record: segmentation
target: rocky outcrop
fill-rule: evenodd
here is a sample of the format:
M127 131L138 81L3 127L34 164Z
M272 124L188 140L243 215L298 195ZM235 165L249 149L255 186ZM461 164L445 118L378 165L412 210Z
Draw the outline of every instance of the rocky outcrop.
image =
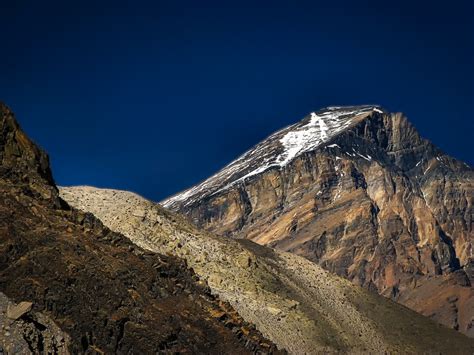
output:
M222 299L229 302L246 320L252 323L268 338L281 347L294 354L331 353L444 353L473 351L474 342L461 334L437 324L406 308L368 291L326 271L316 264L297 255L264 247L245 239L240 240L218 237L199 230L177 214L167 211L158 205L130 192L84 187L59 188L61 196L73 206L84 211L91 212L102 220L104 224L113 230L122 233L137 245L154 252L180 256L202 279L207 281L212 291Z
M0 104L0 293L0 346L3 353L135 353L139 354L164 353L269 353L278 352L275 345L266 339L250 324L244 321L228 303L223 302L212 294L208 286L191 271L183 260L147 251L130 242L127 238L104 227L100 221L92 215L75 210L58 197L46 155L29 140L19 128L10 110Z
M64 332L47 316L41 313L31 311L32 302L22 302L17 305L0 292L0 353L5 354L24 354L33 353L38 354L42 353L51 354L69 354L69 348L70 342L69 335Z
M15 182L16 186L22 189L22 192L33 195L37 198L48 199L57 206L59 203L57 188L55 186L51 171L47 154L30 140L20 128L10 109L0 102L0 177Z
M4 294L0 293L0 353L11 354L45 353L52 354L70 354L69 350L70 340L68 335L64 332L47 316L41 313L31 311L32 302L22 302L18 305L7 298Z
M402 114L388 113L379 107L365 106L345 108L330 108L312 114L300 122L274 134L212 177L200 184L163 202L164 206L184 214L198 226L222 236L247 239L300 255L356 283L379 293L470 336L474 336L473 241L474 172L469 166L446 155L422 137Z

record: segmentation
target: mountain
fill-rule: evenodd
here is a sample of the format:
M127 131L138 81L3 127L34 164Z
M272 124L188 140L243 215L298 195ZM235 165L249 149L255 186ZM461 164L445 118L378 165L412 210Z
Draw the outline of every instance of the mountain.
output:
M199 230L180 216L131 192L84 187L60 188L60 195L74 207L92 213L103 221L106 226L130 238L132 242L153 252L178 256L185 259L187 263L202 280L206 280L212 291L221 299L230 303L244 319L253 324L269 339L292 354L351 353L469 353L473 351L474 341L455 331L438 324L408 309L326 271L316 264L300 256L262 246L245 239L237 240L219 237Z
M51 173L47 155L23 133L10 110L4 104L0 105L0 354L48 353L52 354L157 353L273 353L278 352L274 344L264 338L254 327L243 320L228 303L223 302L212 294L208 286L193 273L181 259L147 251L135 245L122 235L109 230L94 216L72 208L60 198Z
M474 171L468 165L448 156L419 134L403 114L389 112L378 106L356 106L352 107L331 107L309 114L302 121L276 132L205 181L162 202L163 207L182 213L197 226L220 236L248 239L258 243L300 255L345 278L372 291L377 292L439 322L474 337L474 276L473 233Z
M74 353L190 353L261 354L286 352L262 334L277 340L292 353L351 352L457 353L470 354L474 352L474 340L325 271L318 265L293 254L274 250L246 240L235 241L199 231L183 218L131 193L83 188L58 190L53 179L47 155L22 132L9 108L0 104L0 353L41 353L65 354ZM93 211L97 216L71 206L62 196L76 206Z

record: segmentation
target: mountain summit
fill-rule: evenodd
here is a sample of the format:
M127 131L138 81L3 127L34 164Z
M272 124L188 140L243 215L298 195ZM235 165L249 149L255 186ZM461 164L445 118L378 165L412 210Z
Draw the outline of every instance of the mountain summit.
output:
M351 107L329 107L310 114L298 123L276 132L205 181L162 202L163 206L186 215L196 225L223 236L250 239L261 244L296 253L354 282L401 303L446 325L474 336L474 269L473 240L474 171L466 164L448 156L426 139L422 138L403 114L388 112L377 105Z
M190 205L194 201L216 193L233 185L273 168L280 169L284 167L300 155L313 150L330 140L348 128L375 112L382 113L381 107L376 106L353 106L349 107L330 107L312 113L299 122L276 132L227 166L215 175L198 185L172 197L162 202L163 207L175 209L182 205Z

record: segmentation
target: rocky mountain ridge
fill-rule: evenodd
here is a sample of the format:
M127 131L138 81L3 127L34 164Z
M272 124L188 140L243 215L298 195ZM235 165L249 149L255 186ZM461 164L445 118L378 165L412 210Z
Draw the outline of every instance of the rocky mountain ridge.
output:
M401 113L390 113L378 106L332 107L310 114L301 121L276 133L202 183L164 201L163 205L172 210L183 213L196 225L219 235L247 239L300 255L356 283L405 305L446 325L474 336L474 293L472 285L474 274L473 233L474 172L469 166L448 156L422 137Z
M108 229L93 215L75 210L60 198L50 170L47 155L32 142L21 130L12 113L4 104L0 105L0 353L12 354L45 353L53 354L156 353L279 353L275 345L266 339L250 324L244 321L229 304L221 301L211 293L209 287L193 273L181 259L150 252L142 249L123 236Z

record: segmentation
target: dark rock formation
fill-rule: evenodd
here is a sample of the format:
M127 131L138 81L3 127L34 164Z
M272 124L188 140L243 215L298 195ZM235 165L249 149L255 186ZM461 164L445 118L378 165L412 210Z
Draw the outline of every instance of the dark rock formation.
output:
M0 293L0 354L4 353L9 354L45 353L52 354L69 354L68 350L70 343L69 335L64 332L48 317L41 313L31 311L31 302L23 302L17 305L12 302L2 293Z

